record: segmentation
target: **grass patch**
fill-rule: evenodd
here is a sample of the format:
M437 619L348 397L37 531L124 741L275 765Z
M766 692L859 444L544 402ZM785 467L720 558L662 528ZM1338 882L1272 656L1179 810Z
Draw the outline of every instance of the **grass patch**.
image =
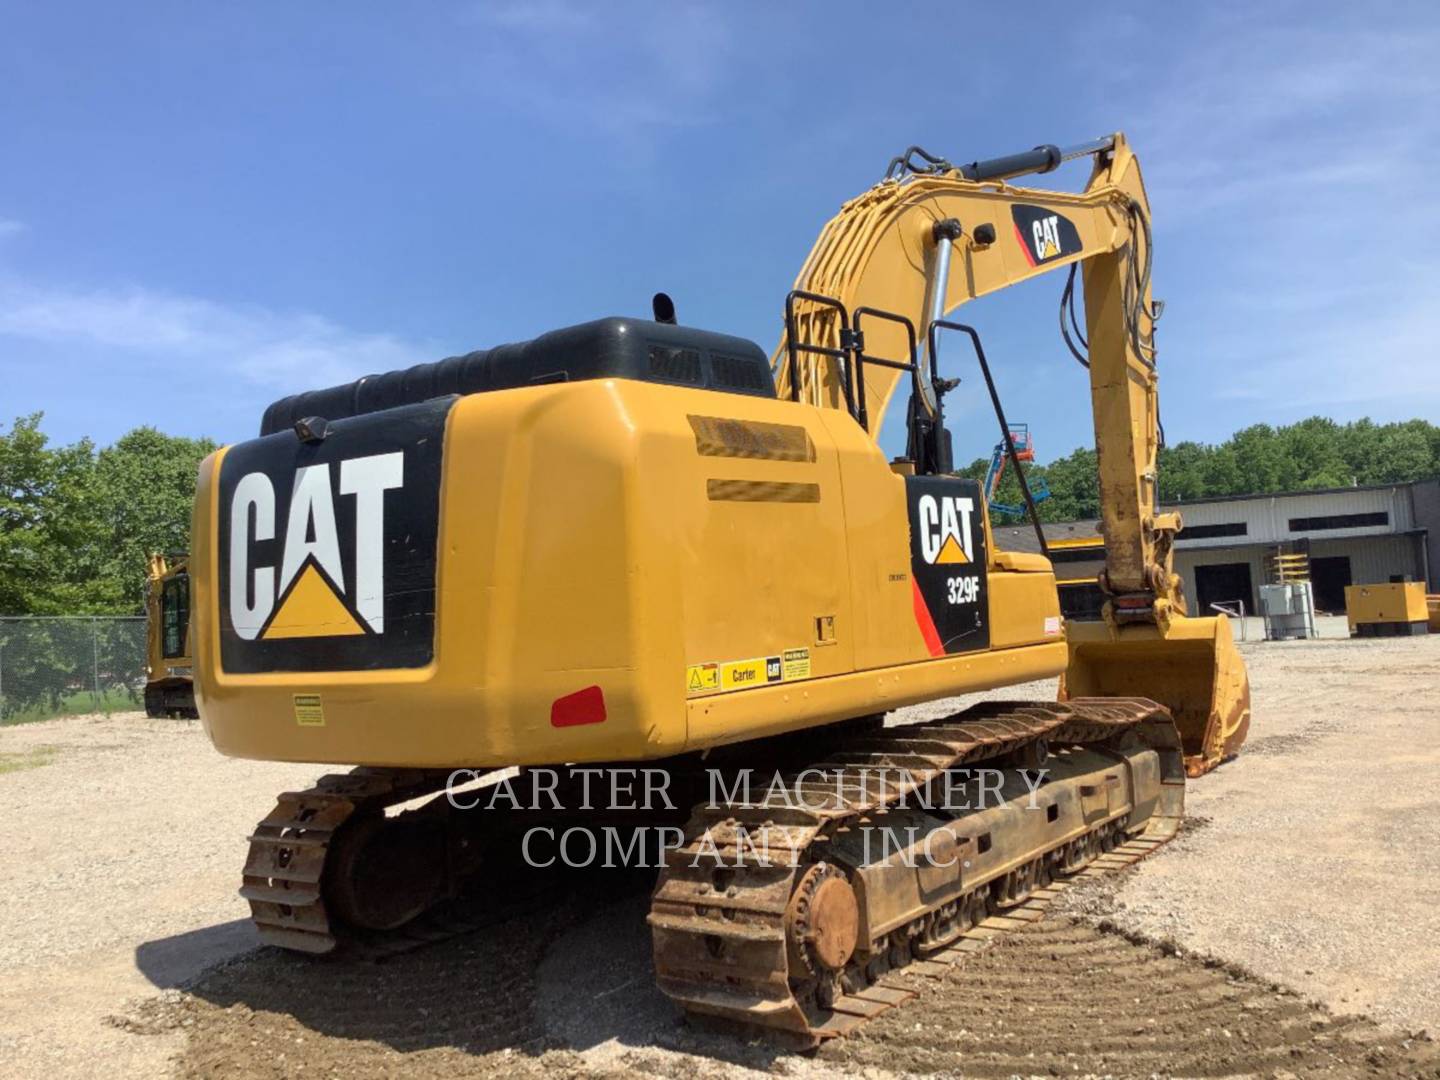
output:
M55 758L59 749L52 746L40 746L27 751L16 753L0 753L0 775L22 771L50 764Z
M80 691L63 696L54 702L47 700L11 710L7 707L0 715L0 726L22 724L69 716L130 711L143 708L143 700L138 692L125 689L111 689L99 694L88 691Z

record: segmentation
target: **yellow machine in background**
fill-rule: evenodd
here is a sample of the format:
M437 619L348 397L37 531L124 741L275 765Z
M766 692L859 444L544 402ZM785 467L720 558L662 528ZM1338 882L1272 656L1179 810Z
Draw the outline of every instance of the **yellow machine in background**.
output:
M496 860L508 817L483 825L434 799L425 809L387 818L384 808L438 791L452 768L658 761L682 788L702 770L779 769L803 788L808 773L836 771L836 794L802 808L737 794L697 806L657 888L651 915L660 985L687 1008L822 1037L842 1032L886 996L879 984L889 966L945 948L986 912L1020 903L1054 874L1073 873L1120 843L1168 839L1182 815L1184 780L1236 752L1249 722L1248 682L1224 620L1186 617L1169 558L1180 516L1156 511L1157 418L1148 211L1135 157L1118 134L1065 152L1052 147L959 168L914 150L827 225L786 302L786 333L770 364L750 341L676 325L668 297L656 296L654 320L610 319L277 402L266 412L260 438L215 452L201 467L194 522L195 653L202 718L217 748L239 757L370 765L283 798L253 836L243 887L265 941L311 952L398 929L462 886L464 871ZM1100 621L1065 624L1048 558L996 549L979 483L953 476L939 352L944 334L961 334L984 377L1003 438L1011 438L978 332L944 317L970 298L1064 267L1083 270L1089 374L1101 475L1106 560ZM1047 761L1043 815L935 811L908 820L924 839L964 855L923 873L850 843L902 796L980 760L1004 767L1006 799L1022 796L1020 767ZM873 718L901 706L1062 675L1062 702L985 704L924 724L882 729ZM1094 160L1083 194L1011 188L1010 177L1051 169L1070 156ZM737 831L752 827L787 852L787 867L682 856L737 848ZM888 462L876 438L899 380L909 382L906 455ZM907 781L870 788L865 771L899 767Z
M146 715L153 717L174 716L193 718L197 716L193 690L193 667L190 644L190 581L187 555L151 554L148 566L146 600L147 626L147 678L145 690Z
M1347 620L1351 636L1411 636L1430 632L1430 614L1424 582L1393 582L1392 583L1345 586Z

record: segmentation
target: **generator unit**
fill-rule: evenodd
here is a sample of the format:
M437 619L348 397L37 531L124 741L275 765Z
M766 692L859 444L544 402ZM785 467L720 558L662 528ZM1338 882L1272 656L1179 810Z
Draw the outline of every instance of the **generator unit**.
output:
M1406 636L1429 633L1427 601L1424 584L1419 582L1393 582L1381 584L1347 586L1345 590L1347 618L1351 636Z

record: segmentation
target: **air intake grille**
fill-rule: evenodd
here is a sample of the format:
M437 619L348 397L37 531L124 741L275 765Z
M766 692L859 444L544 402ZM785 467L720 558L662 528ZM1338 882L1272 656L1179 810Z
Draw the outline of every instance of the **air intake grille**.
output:
M715 385L745 391L764 391L769 384L769 373L762 364L752 360L720 354L711 354L711 369Z
M700 354L697 350L651 344L649 348L649 369L652 377L668 381L699 385L701 381Z

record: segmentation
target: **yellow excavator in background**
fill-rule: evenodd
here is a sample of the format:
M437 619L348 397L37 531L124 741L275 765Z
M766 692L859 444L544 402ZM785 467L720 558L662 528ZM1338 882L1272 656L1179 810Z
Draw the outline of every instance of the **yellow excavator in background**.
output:
M1182 817L1185 781L1237 751L1249 722L1248 680L1223 619L1187 617L1170 560L1180 516L1156 510L1157 399L1149 215L1137 161L1120 134L1067 150L1051 147L958 167L913 148L826 226L785 303L785 334L772 360L741 338L679 326L663 293L650 320L612 318L274 403L257 439L216 451L201 467L194 522L195 657L202 719L217 748L236 757L361 765L282 798L252 836L242 884L264 941L309 952L397 939L484 868L512 867L516 837L541 825L608 824L607 811L545 811L466 813L441 794L453 770L520 766L520 780L549 766L655 764L696 806L667 848L650 915L659 985L687 1010L826 1038L905 997L886 981L891 967L945 954L978 921L1025 903L1053 879L1168 840ZM1100 469L1105 555L1102 619L1065 623L1048 558L996 548L979 484L953 475L939 350L958 334L982 372L1003 440L1011 437L978 332L946 317L966 301L1056 269L1069 269L1061 326L1089 374ZM885 727L880 714L908 705L1060 675L1060 701L983 703L928 721ZM1021 189L1008 181L1085 156L1094 166L1081 194ZM887 461L877 435L900 380L909 384L906 455ZM999 802L932 798L985 784L966 768L994 767ZM1083 280L1085 332L1073 310L1077 267ZM630 814L630 828L667 820L659 809ZM755 769L784 780L749 789Z
M146 607L147 621L147 650L145 700L146 714L151 717L197 717L193 688L193 666L190 649L190 584L187 555L157 554L150 555L147 571Z

